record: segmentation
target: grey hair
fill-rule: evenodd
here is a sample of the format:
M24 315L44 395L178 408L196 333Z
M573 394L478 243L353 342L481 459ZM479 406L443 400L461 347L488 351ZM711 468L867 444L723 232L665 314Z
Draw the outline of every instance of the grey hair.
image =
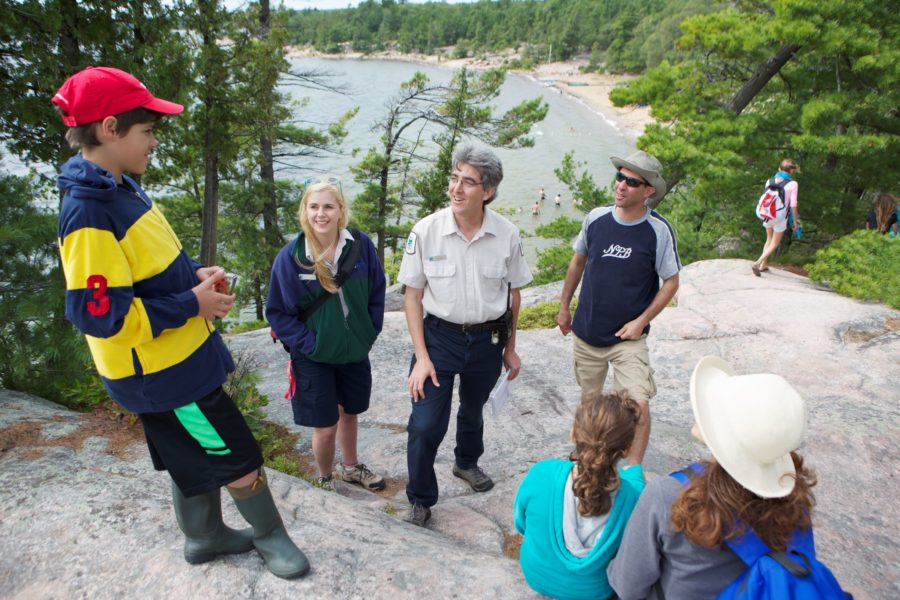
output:
M486 189L495 188L493 196L484 202L485 206L496 199L498 195L497 189L503 178L503 169L501 160L492 150L484 146L476 146L471 143L465 142L457 145L454 149L452 156L452 167L455 171L459 163L464 163L470 165L479 171L482 181L482 186Z

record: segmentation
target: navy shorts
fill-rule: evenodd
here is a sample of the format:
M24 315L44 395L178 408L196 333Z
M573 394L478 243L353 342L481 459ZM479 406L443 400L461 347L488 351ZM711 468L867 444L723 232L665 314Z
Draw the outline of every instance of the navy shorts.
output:
M338 423L339 417L338 405L342 406L346 414L359 414L368 410L372 385L371 367L369 359L354 363L338 364L319 363L300 355L290 361L296 384L295 392L291 400L295 423L302 426L323 428L332 426Z
M184 495L189 497L211 491L237 480L261 467L263 460L258 444L239 410L229 396L220 387L200 400L170 411L139 414L145 433L152 461L156 470L167 470Z

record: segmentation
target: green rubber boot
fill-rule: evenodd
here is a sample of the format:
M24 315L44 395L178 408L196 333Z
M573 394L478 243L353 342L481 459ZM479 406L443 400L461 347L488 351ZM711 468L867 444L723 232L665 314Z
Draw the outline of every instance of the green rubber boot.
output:
M259 478L251 486L235 489L228 489L240 513L253 527L253 543L264 560L270 572L280 578L291 579L301 577L309 572L310 564L307 558L289 537L275 504L262 469L260 470Z
M245 553L254 548L252 529L236 530L227 527L222 521L220 489L186 498L173 480L172 487L173 505L179 527L185 535L184 556L186 561L191 564L199 564L207 562L220 555Z

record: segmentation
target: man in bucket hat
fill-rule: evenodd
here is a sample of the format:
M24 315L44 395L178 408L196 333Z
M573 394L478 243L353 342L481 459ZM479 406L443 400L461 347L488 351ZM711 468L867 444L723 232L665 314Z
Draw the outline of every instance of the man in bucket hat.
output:
M638 150L626 159L610 157L616 170L614 190L615 203L592 210L587 216L573 246L575 253L568 268L561 297L558 324L563 335L574 332L574 362L576 378L584 393L601 392L610 364L613 368L615 390L626 391L641 407L641 417L634 441L636 448L643 452L649 440L650 426L649 401L656 393L646 340L651 322L672 299L678 288L680 265L674 231L664 217L647 207L647 203L657 203L667 192L658 159ZM580 281L582 286L574 322L569 304Z

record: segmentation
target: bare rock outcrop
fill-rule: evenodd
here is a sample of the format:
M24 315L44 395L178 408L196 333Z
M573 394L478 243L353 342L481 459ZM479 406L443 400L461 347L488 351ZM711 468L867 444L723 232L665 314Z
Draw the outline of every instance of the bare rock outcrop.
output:
M485 413L485 455L480 463L498 484L489 493L475 494L452 473L455 419L435 463L442 496L427 529L411 528L399 519L405 509L406 445L405 427L410 408L404 385L411 352L403 313L391 312L371 357L375 383L370 410L360 419L360 458L391 480L390 493L380 496L339 483L338 494L324 492L287 475L272 474L273 490L291 535L310 556L314 572L302 581L286 582L269 575L254 552L191 568L180 556L181 538L170 509L167 476L153 472L142 443L110 453L112 440L85 434L85 417L18 393L0 392L0 584L7 598L75 598L168 597L189 592L189 597L338 598L526 598L535 596L525 584L515 560L516 535L512 523L512 504L519 481L533 462L569 453L568 433L580 393L572 375L571 340L555 330L523 331L518 337L524 371L513 385L513 398L496 419ZM688 434L692 419L687 385L693 365L705 354L719 354L742 372L772 371L786 376L807 399L811 420L802 452L818 473L816 527L818 552L844 586L862 598L891 598L900 593L899 531L891 506L900 492L896 465L900 459L900 311L839 296L787 272L774 269L761 278L752 276L747 260L697 262L684 269L677 302L653 322L650 345L659 393L652 403L653 429L645 467L654 474L665 473L706 455ZM260 390L269 397L268 418L293 428L290 404L284 401L286 355L264 330L231 337L231 349L253 359L262 378ZM526 303L558 296L558 284L526 291ZM242 522L226 497L226 521L236 527ZM298 449L309 452L310 431L302 428Z

